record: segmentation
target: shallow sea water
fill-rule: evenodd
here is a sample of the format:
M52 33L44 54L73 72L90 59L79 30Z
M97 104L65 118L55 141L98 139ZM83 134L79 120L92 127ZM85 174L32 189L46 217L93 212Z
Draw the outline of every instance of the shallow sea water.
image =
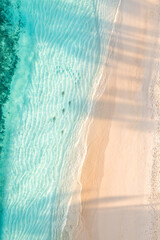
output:
M6 21L1 21L0 28L1 47L2 51L0 75L1 79L1 143L0 188L1 193L0 240L23 240L27 239L36 240L62 240L62 229L65 223L69 201L72 194L72 186L76 178L79 164L82 159L72 157L75 142L79 139L79 130L89 112L91 104L90 95L101 65L101 56L104 51L104 43L109 41L109 33L104 38L103 27L111 31L118 1L103 1L83 0L79 1L67 0L6 0L0 4L2 17ZM101 7L106 4L106 22L100 18Z

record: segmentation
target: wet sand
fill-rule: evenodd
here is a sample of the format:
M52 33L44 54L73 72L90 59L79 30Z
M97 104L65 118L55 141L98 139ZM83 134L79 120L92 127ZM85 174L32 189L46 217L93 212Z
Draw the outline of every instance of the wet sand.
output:
M90 116L92 122L89 131L87 143L87 155L82 169L81 180L82 185L81 200L82 209L78 225L73 235L73 240L130 240L157 239L155 233L155 210L152 204L153 186L153 154L155 147L155 140L156 122L154 102L154 87L155 83L157 58L159 47L159 8L158 1L154 0L135 1L137 0L122 0L111 41L110 50L111 53L109 61L104 68L103 83L104 91L101 97L95 98L96 104Z

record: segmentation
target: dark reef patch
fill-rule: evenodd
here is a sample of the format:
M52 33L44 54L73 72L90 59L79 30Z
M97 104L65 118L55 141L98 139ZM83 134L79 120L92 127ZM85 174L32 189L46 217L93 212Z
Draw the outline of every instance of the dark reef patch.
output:
M20 30L22 26L22 24L20 20L20 14L18 14L19 18L19 19L13 15L20 11L19 10L19 5L17 2L17 6L12 6L11 2L8 0L4 0L0 2L0 141L2 141L5 128L4 126L5 120L3 114L3 106L4 104L7 100L10 93L10 86L18 60L17 51L18 47L18 43L20 32Z
M6 173L5 169L6 163L5 158L2 154L3 146L3 140L5 132L5 117L3 114L3 106L6 102L10 93L10 86L16 67L18 60L17 51L18 53L18 42L20 34L20 30L22 27L22 23L20 17L20 4L19 0L13 2L8 0L2 0L0 3L0 226L2 226L2 212L3 206L2 208L4 198L5 180L6 179L5 174ZM0 233L0 239L1 237L1 232ZM0 232L2 228L0 227Z

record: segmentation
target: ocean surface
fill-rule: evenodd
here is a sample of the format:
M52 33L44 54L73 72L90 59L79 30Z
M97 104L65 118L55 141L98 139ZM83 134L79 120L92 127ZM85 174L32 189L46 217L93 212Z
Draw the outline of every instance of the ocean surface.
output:
M77 179L78 170L83 161L83 153L85 146L81 146L78 153L77 147L81 137L81 130L92 106L92 95L96 82L100 79L99 72L107 58L107 46L109 42L119 1L114 0L4 0L0 2L0 86L0 189L0 240L58 240L63 239L63 231L66 221L70 200L73 194L72 187Z

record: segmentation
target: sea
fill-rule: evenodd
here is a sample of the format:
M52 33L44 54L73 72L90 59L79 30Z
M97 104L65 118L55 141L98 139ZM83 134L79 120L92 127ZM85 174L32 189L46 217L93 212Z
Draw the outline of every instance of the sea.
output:
M63 232L67 219L68 211L72 196L75 194L73 186L78 179L79 167L83 165L86 152L85 141L81 141L81 134L86 120L92 108L92 102L93 96L96 92L96 87L101 79L103 66L107 60L109 45L120 0L0 0L0 7L0 240L73 240L70 233L65 239Z

